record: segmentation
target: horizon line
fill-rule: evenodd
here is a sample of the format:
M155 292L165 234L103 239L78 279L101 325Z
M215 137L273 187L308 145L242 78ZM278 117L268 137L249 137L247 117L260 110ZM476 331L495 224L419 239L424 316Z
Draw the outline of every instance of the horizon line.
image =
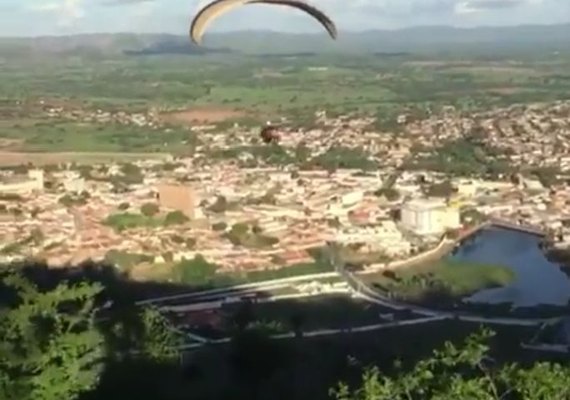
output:
M514 29L518 28L570 26L570 21L562 23L531 23L512 25L487 25L467 26L447 25L443 24L433 25L414 25L405 27L391 28L379 28L358 30L354 29L349 29L340 31L349 34L360 34L378 32L393 32L410 30L431 29L450 29L468 31L483 29ZM103 31L98 31L94 32L65 33L59 34L20 36L0 35L0 39L26 39L49 38L59 38L83 36L108 35L140 35L138 36L151 35L186 36L188 34L181 34L165 32L153 32L119 31L115 32ZM266 29L237 29L233 30L213 31L208 35L223 35L245 33L270 33L286 35L321 35L319 31L309 32L297 32Z

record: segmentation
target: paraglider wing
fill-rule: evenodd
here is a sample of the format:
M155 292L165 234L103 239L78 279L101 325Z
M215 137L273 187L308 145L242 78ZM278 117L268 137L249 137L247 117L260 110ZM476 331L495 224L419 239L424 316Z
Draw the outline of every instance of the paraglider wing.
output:
M318 21L327 31L329 35L332 39L337 39L337 31L335 23L324 13L317 8L313 6L302 0L253 0L249 3L261 3L279 5L287 6L295 8L305 12L310 15Z
M332 38L336 40L337 34L336 26L333 21L321 11L301 0L215 0L201 9L192 21L190 29L190 35L191 39L194 43L199 44L206 29L210 24L215 19L223 14L240 6L250 4L258 4L281 5L296 8L307 13L317 20L327 31Z

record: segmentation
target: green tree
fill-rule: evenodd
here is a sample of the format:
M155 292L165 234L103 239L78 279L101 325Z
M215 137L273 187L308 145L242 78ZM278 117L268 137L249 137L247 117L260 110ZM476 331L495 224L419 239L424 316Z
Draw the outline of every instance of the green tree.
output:
M177 225L181 225L184 224L189 221L189 219L183 212L179 211L172 211L167 214L164 220L164 224L167 226Z
M74 399L80 394L93 388L97 381L101 371L103 352L103 337L95 327L93 302L96 295L102 290L101 286L84 283L72 287L62 283L53 290L42 292L30 281L17 273L5 277L2 283L15 292L17 300L12 307L0 309L0 334L2 338L0 349L0 398L8 400L65 400Z
M147 307L142 312L141 319L143 327L142 334L139 338L137 348L138 354L150 360L161 362L169 361L177 357L178 353L177 347L182 344L182 339L180 334L174 328L170 321L161 314L158 309L151 307Z
M140 210L142 214L148 217L152 217L159 213L159 208L157 204L153 203L146 203L142 205Z
M400 197L400 193L396 189L389 187L387 188L381 188L374 192L374 195L380 197L380 196L384 196L388 201L395 201L399 199Z
M526 369L516 364L496 366L489 357L488 341L493 335L490 331L482 330L467 339L461 348L447 342L442 350L435 351L432 357L418 362L410 371L404 371L396 365L398 372L392 376L382 375L377 368L368 369L364 372L362 386L352 391L344 382L330 392L338 400L445 400L449 399L490 400L514 399L521 400L564 400L570 397L570 372L567 367L546 363L540 363Z
M436 183L429 185L426 189L426 195L430 197L440 197L447 198L453 195L456 191L450 181L447 180L440 183Z
M176 265L175 269L179 276L179 281L190 284L201 285L206 284L211 282L215 276L218 266L210 263L201 255L197 254L193 260L185 260Z
M548 188L555 185L560 182L557 177L560 172L558 168L551 167L553 168L543 167L545 168L538 168L533 171L533 173L540 182L544 187Z

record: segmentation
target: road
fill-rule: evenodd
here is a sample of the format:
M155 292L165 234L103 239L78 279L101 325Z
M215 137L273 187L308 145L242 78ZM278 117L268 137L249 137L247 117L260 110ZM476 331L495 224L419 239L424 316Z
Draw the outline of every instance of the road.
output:
M309 281L317 281L321 279L327 279L341 276L336 272L323 273L306 275L272 280L245 284L229 287L169 296L158 297L136 302L137 305L159 305L162 303L182 301L189 301L193 302L198 299L205 298L212 300L218 298L223 298L238 294L240 295L264 292L290 286L291 283L299 283Z
M427 317L410 320L389 322L358 327L342 329L331 329L315 330L301 333L303 338L311 337L328 336L343 334L347 334L375 331L404 326L408 326L444 320L448 317L440 316L438 317ZM196 338L196 335L193 335L195 339L199 341L199 343L194 343L181 346L177 348L177 350L184 351L198 348L208 344L215 345L229 343L232 338L226 338L215 340L209 340L202 338ZM295 332L289 332L287 333L271 335L270 337L277 340L281 339L291 339L295 337Z
M346 271L317 274L239 285L232 287L150 299L138 302L137 305L155 305L164 311L187 312L219 308L226 302L239 302L243 297L256 296L256 301L262 302L277 301L281 299L316 296L328 293L305 293L273 296L267 292L288 287L292 284L331 278L336 276L343 278L351 290L342 290L343 293L351 292L353 296L393 311L407 311L416 314L418 318L381 323L344 329L323 329L303 333L303 337L311 337L363 332L399 327L444 320L453 320L494 325L525 326L535 326L554 321L559 318L534 318L530 319L522 318L488 317L470 314L459 311L440 311L398 302L384 296L372 289L356 276ZM229 338L213 340L184 332L191 339L198 342L183 346L180 350L189 350L208 344L221 344L229 342ZM288 339L296 335L292 332L271 336L275 339ZM260 293L268 296L259 298Z

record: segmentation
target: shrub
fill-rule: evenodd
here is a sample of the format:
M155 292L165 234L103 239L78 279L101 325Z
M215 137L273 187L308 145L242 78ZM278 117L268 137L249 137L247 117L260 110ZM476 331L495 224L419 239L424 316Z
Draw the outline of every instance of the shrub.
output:
M157 204L153 203L147 203L141 206L141 213L147 217L151 217L155 215L159 212L159 208Z

